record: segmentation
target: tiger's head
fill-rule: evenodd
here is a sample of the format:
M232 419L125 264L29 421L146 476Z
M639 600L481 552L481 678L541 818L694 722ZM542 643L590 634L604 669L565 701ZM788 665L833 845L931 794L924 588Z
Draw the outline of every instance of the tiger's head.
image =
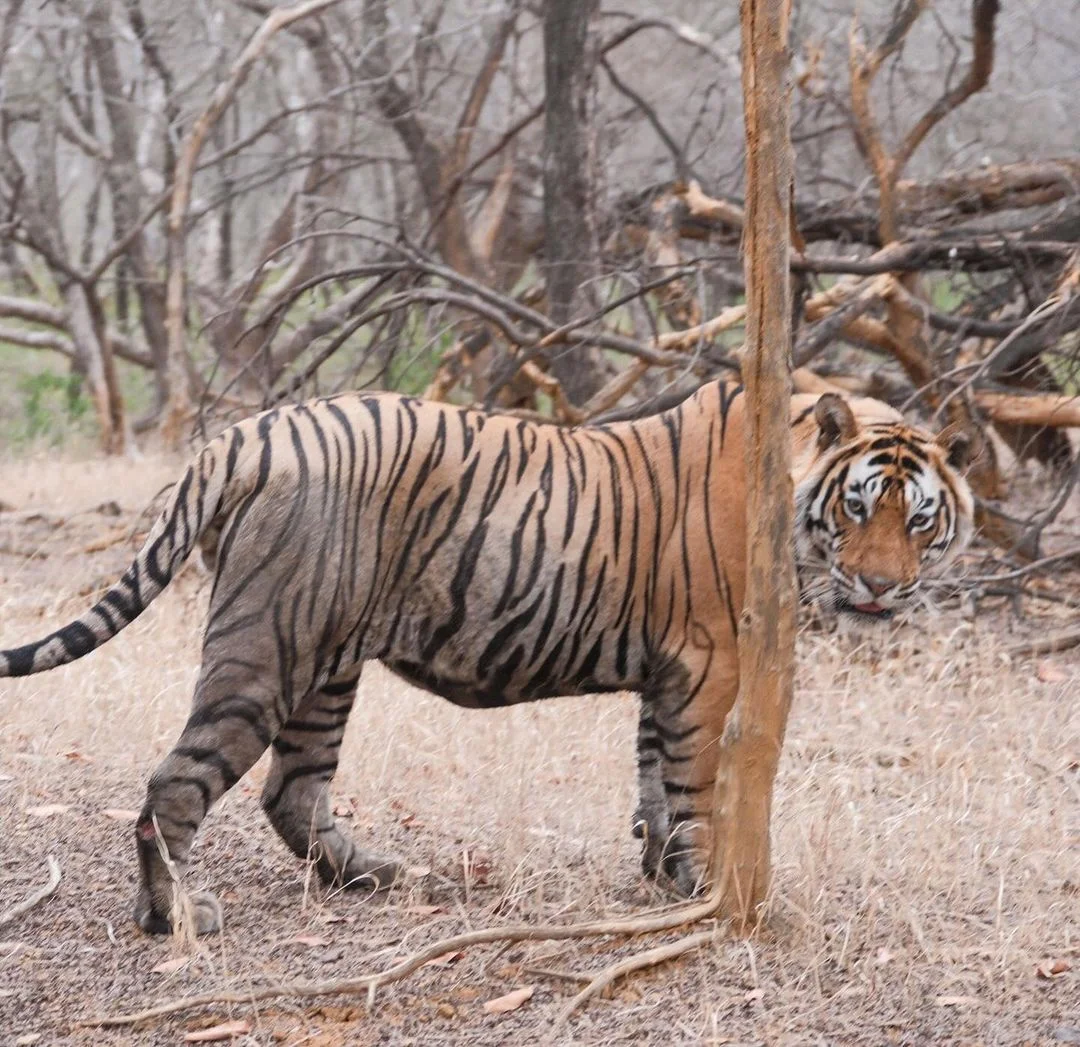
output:
M936 436L906 424L900 414L876 400L847 400L830 392L803 406L793 405L796 499L796 552L806 600L817 600L830 608L883 618L914 602L924 575L941 571L967 546L973 530L973 497L962 472L967 463L970 442L964 433L949 428Z

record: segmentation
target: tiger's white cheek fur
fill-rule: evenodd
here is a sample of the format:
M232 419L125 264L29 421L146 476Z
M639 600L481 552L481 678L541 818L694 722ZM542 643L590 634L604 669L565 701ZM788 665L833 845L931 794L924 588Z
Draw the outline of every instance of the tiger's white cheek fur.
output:
M796 521L795 534L796 558L798 562L831 566L835 556L835 535L831 522L826 514L824 488L818 492L816 498L812 498L820 473L803 482L796 492Z
M932 539L921 552L920 560L923 568L938 572L950 563L959 551L956 524L957 509L947 501L945 486L935 472L928 470L908 479L905 486L905 494L909 513L919 512L932 516L935 520L929 529Z

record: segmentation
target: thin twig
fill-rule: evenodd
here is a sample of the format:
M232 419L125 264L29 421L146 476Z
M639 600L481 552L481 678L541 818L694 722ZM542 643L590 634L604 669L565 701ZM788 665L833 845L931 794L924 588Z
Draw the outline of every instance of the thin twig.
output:
M593 976L588 974L559 970L537 966L526 966L522 969L524 974L536 977L542 977L555 980L570 981L578 983L587 983L591 981Z
M55 892L61 881L62 874L60 864L54 856L50 855L46 858L50 877L45 884L34 891L23 900L0 915L0 928L4 927L26 913Z
M1018 578L1047 568L1055 564L1071 561L1080 561L1080 549L1074 549L1043 558L1016 569L999 574L969 577L962 580L968 585L983 584L993 584Z

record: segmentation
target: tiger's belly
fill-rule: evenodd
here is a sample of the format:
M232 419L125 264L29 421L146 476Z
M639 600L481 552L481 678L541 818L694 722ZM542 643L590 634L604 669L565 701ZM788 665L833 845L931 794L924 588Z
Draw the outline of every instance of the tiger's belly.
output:
M384 662L388 668L407 682L464 708L484 709L577 694L593 694L637 689L637 687L624 683L594 681L591 685L583 686L556 683L543 688L539 684L524 688L511 686L501 690L488 681L474 679L470 680L441 675L422 665L405 660Z
M424 643L405 644L392 650L378 660L406 681L465 708L490 709L520 702L559 697L639 689L644 675L637 650L620 659L618 652L618 634L587 635L551 630L534 637L509 637L493 629L489 635L478 635L474 628L459 640L424 659Z
M509 615L484 623L486 615L477 609L471 621L465 621L450 639L440 645L439 627L424 614L402 629L390 648L378 660L407 681L465 708L489 708L562 696L641 689L644 659L640 646L631 640L632 630L598 628L596 624L574 630L555 623L534 622L531 629L521 615Z

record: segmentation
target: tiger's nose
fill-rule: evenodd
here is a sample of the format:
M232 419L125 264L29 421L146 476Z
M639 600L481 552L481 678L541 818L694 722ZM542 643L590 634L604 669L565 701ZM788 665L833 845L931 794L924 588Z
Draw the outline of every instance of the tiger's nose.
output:
M862 575L861 579L872 595L878 596L895 587L896 583L894 580L882 576Z

